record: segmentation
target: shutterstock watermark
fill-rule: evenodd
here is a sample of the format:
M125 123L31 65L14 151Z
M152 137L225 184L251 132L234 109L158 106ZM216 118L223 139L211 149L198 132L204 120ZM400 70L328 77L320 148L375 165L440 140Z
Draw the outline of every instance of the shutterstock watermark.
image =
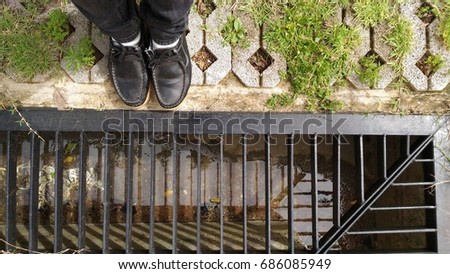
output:
M289 142L294 144L298 142L308 142L312 136L316 136L317 143L331 143L332 139L324 136L341 135L340 129L347 121L346 117L336 117L332 114L314 115L295 115L269 112L261 113L220 113L188 112L158 113L138 114L124 110L122 117L116 117L105 119L102 124L102 129L105 135L101 143L113 145L120 144L129 144L130 133L141 144L149 143L166 144L176 142L180 144L196 144L199 139L203 141L214 139L222 139L225 144L231 144L236 141L242 143L244 137L248 145L259 143L263 139L267 140L266 136L284 135L285 144L290 137ZM232 135L239 135L243 138L226 138ZM273 143L281 138L270 138ZM341 143L346 143L345 138L341 138Z

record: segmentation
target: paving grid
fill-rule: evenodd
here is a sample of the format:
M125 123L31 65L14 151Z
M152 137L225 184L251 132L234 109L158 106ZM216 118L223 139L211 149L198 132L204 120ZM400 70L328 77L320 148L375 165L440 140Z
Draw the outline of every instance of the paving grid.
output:
M203 72L197 65L193 65L193 75L192 84L199 86L210 86L219 84L229 73L233 72L245 87L258 87L269 88L276 87L281 81L279 74L286 70L286 62L281 56L273 52L268 52L271 62L262 72L258 71L249 61L251 57L262 51L267 53L267 45L262 38L264 27L258 29L253 20L243 12L233 9L228 5L217 5L207 18L202 18L195 10L191 11L188 39L188 44L191 56L205 50L212 54L216 58ZM417 14L420 8L425 4L432 6L430 3L418 0L412 0L400 5L400 13L412 24L414 31L413 49L402 62L403 69L400 75L393 69L389 55L391 48L382 42L382 38L388 26L382 24L371 29L362 27L355 22L354 16L350 10L336 12L337 19L352 27L356 28L362 38L362 44L353 52L352 60L357 62L369 52L373 53L383 60L380 80L375 89L385 89L396 79L401 76L405 79L411 89L415 91L441 91L447 88L450 82L450 50L446 49L439 34L439 19L435 17L431 23L424 23ZM72 45L82 37L87 35L92 38L93 44L97 51L103 55L90 70L74 71L68 68L67 62L62 61L61 66L72 81L76 83L95 83L102 84L108 81L107 59L108 53L108 37L104 35L83 16L72 3L65 7L69 15L69 20L75 31L65 40L65 45ZM233 48L226 44L220 34L220 30L227 18L231 13L241 19L248 32L249 47L244 49L239 47ZM444 62L442 67L429 75L421 71L417 65L420 60L427 55L440 56ZM355 73L346 78L354 87L360 90L367 90L371 88L366 84L361 82ZM33 81L38 82L49 80L39 75Z

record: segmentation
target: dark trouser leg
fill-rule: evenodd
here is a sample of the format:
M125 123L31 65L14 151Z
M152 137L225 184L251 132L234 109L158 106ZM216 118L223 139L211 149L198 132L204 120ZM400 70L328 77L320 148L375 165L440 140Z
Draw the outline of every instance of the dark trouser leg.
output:
M137 36L140 31L140 23L135 13L135 9L133 7L133 0L71 0L85 16L92 22L105 34L112 37L117 41L123 43L130 42Z
M141 4L141 16L145 24L149 29L152 39L157 43L163 45L171 44L181 37L187 26L189 13L193 0L143 0Z
M113 38L110 44L110 50L108 67L111 81L119 96L125 104L136 107L142 105L147 98L148 92L148 76L143 51L140 45L136 46L125 46L121 43L131 42L136 38L140 32L140 22L136 15L136 11L134 7L134 0L72 0L79 10L105 34Z

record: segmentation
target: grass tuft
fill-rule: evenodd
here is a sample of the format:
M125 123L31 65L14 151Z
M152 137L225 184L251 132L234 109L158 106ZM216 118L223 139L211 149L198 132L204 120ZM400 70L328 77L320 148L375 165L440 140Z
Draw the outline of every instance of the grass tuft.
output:
M24 1L25 9L18 11L13 11L2 5L0 12L0 62L4 68L16 74L19 79L24 80L30 80L35 76L39 74L53 73L59 70L59 64L63 51L65 54L65 59L69 59L69 66L73 69L81 69L82 66L91 67L95 60L95 54L90 39L86 38L81 39L75 46L67 49L63 49L62 44L69 34L69 24L68 15L59 8L50 10L48 14L48 18L43 22L38 17L48 3L48 0L40 1ZM61 1L62 7L66 1Z
M391 18L388 22L389 28L386 35L383 38L386 44L392 47L392 50L390 54L390 57L397 62L399 62L410 52L412 48L413 38L414 33L413 28L410 22L403 17L398 15Z
M95 59L95 51L94 51L91 39L87 36L83 36L79 42L64 51L64 58L67 62L68 67L73 70L79 70L83 68L90 68L94 65Z
M439 17L440 21L440 30L445 45L450 51L450 0L444 0L446 1Z
M335 80L341 79L351 71L350 60L350 54L359 43L360 38L356 31L339 22L334 22L333 17L341 6L337 3L324 1L319 5L314 1L289 1L289 4L282 7L282 14L280 18L269 22L264 38L268 43L270 50L281 53L287 62L286 78L291 82L292 89L290 93L274 95L267 103L271 107L290 105L299 95L306 95L306 108L312 111L335 111L339 109L340 103L333 99L331 83Z
M55 70L58 66L60 51L60 43L55 40L56 36L49 35L51 34L58 35L55 30L50 31L55 25L52 21L49 25L49 21L41 24L37 19L37 5L29 3L24 10L16 11L12 11L4 5L0 13L0 61L5 69L11 69L20 79L29 80L38 74L44 74ZM62 12L57 12L52 15L62 16ZM58 21L60 29L63 27L62 21ZM63 21L65 22L68 30L67 21ZM59 35L59 39L63 36Z
M356 14L356 18L366 27L372 27L388 19L392 14L392 6L390 0L356 0L353 5L353 9Z

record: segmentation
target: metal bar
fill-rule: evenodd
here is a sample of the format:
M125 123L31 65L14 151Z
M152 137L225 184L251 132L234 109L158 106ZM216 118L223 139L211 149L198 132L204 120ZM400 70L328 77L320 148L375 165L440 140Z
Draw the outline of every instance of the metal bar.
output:
M247 200L247 190L248 186L247 177L247 137L246 135L242 135L242 188L242 196L243 218L243 253L246 254L248 253L248 232L247 223L248 219Z
M7 147L6 170L6 226L5 230L7 244L5 246L7 251L11 251L15 249L11 245L16 245L16 202L17 180L17 156L18 152L17 141L17 133L7 131Z
M295 250L294 233L294 217L293 210L294 212L293 204L294 198L293 194L294 176L294 134L290 134L287 138L288 170L288 180L287 184L288 192L288 231L288 253L294 254Z
M364 203L365 199L364 173L364 146L363 135L358 135L360 136L355 136L355 163L357 167L356 175L357 189L359 196L358 200L358 204L360 204Z
M416 159L415 162L420 163L433 163L436 161L433 159Z
M317 135L313 135L311 138L311 177L312 211L312 248L315 252L319 247L318 223L318 203L317 199L318 195L318 190L317 186L318 180L317 178L318 174L318 164L317 155L318 151L317 144Z
M426 181L437 181L435 162L426 162L421 164L422 166L424 177L422 178ZM426 226L429 228L438 228L437 214L437 210L428 210L425 215L426 221ZM437 233L432 234L430 232L427 236L427 247L433 251L437 251L439 246L438 237ZM424 189L425 205L436 206L436 195L427 189ZM435 158L434 151L435 144L433 141L424 151L421 156L428 159L432 158L433 159ZM440 191L437 188L436 192Z
M377 145L378 155L377 153L378 161L378 178L386 179L387 177L387 149L386 138L386 134L383 135L378 137L377 141Z
M110 139L108 138L108 134L106 131L103 141L104 146L103 147L103 187L104 185L103 194L103 228L102 251L104 253L109 253L110 251L109 241L110 227L109 228L110 222L110 205L111 195L110 190L111 186L110 161Z
M220 214L220 254L224 254L224 205L223 207L224 201L223 193L224 183L224 162L223 164L224 158L224 136L220 134L220 163L219 170L220 176L219 181L220 179L219 185L220 183L219 192L220 202L219 206Z
M400 187L401 186L413 187L414 186L428 186L433 185L437 182L402 182L398 183L393 183L392 186Z
M386 211L403 210L422 210L431 209L435 209L438 207L434 206L426 205L428 206L402 206L384 207L371 207L370 210L373 211Z
M80 135L79 150L79 179L78 202L78 249L84 249L86 244L86 190L86 168L87 148L86 143L87 145L87 138L85 133L81 131Z
M401 136L400 139L400 143L401 155L405 155L408 156L410 152L410 136L408 135L406 136Z
M178 163L178 159L177 134L173 134L173 146L172 150L173 156L173 187L172 185L173 191L172 197L173 199L173 206L172 229L172 253L174 254L178 253L177 247L178 235L178 229L177 225L178 219L178 188L179 182L178 178L179 174Z
M333 222L334 226L339 227L341 224L341 185L341 135L334 135L333 138Z
M202 172L201 163L201 146L202 140L201 135L199 135L197 141L197 198L196 202L197 206L196 210L197 212L196 221L197 225L196 229L197 249L197 254L201 254L201 206L202 208L201 199L201 170Z
M271 253L271 212L270 214L271 208L271 194L270 196L271 188L271 161L270 157L271 151L270 139L271 137L268 133L265 137L265 239L265 243L266 253L269 254Z
M390 229L386 228L385 229L369 230L365 230L351 231L347 232L347 235L365 235L386 234L396 234L415 233L430 233L437 232L437 229L433 228L410 228L400 229L394 228Z
M155 198L156 192L155 194L156 184L156 154L155 149L156 149L154 137L151 137L150 144L150 187L149 220L149 253L154 255L155 251Z
M40 153L40 142L39 138L36 134L32 134L31 139L30 164L30 193L29 197L30 199L29 204L30 208L29 213L29 244L28 248L30 251L30 253L35 253L32 251L37 251L38 237L37 239L38 229L38 211L39 189L39 179L40 161L39 157Z
M434 135L430 135L424 140L419 140L415 143L414 148L407 158L401 157L395 164L392 171L387 179L379 182L374 185L370 195L369 194L365 202L361 205L356 204L349 211L348 216L339 228L334 227L328 231L326 235L321 240L320 247L317 253L326 253L334 244L372 205L402 173L410 164L425 148L428 145L432 142Z
M55 135L55 144L56 142L55 151L55 180L54 191L55 195L54 210L54 252L58 252L62 250L62 235L63 213L63 137L61 132L57 131Z
M133 175L134 153L134 135L131 131L128 133L127 156L126 181L126 253L131 255L132 251L132 229L133 223L132 225L133 219L133 189L134 179Z

